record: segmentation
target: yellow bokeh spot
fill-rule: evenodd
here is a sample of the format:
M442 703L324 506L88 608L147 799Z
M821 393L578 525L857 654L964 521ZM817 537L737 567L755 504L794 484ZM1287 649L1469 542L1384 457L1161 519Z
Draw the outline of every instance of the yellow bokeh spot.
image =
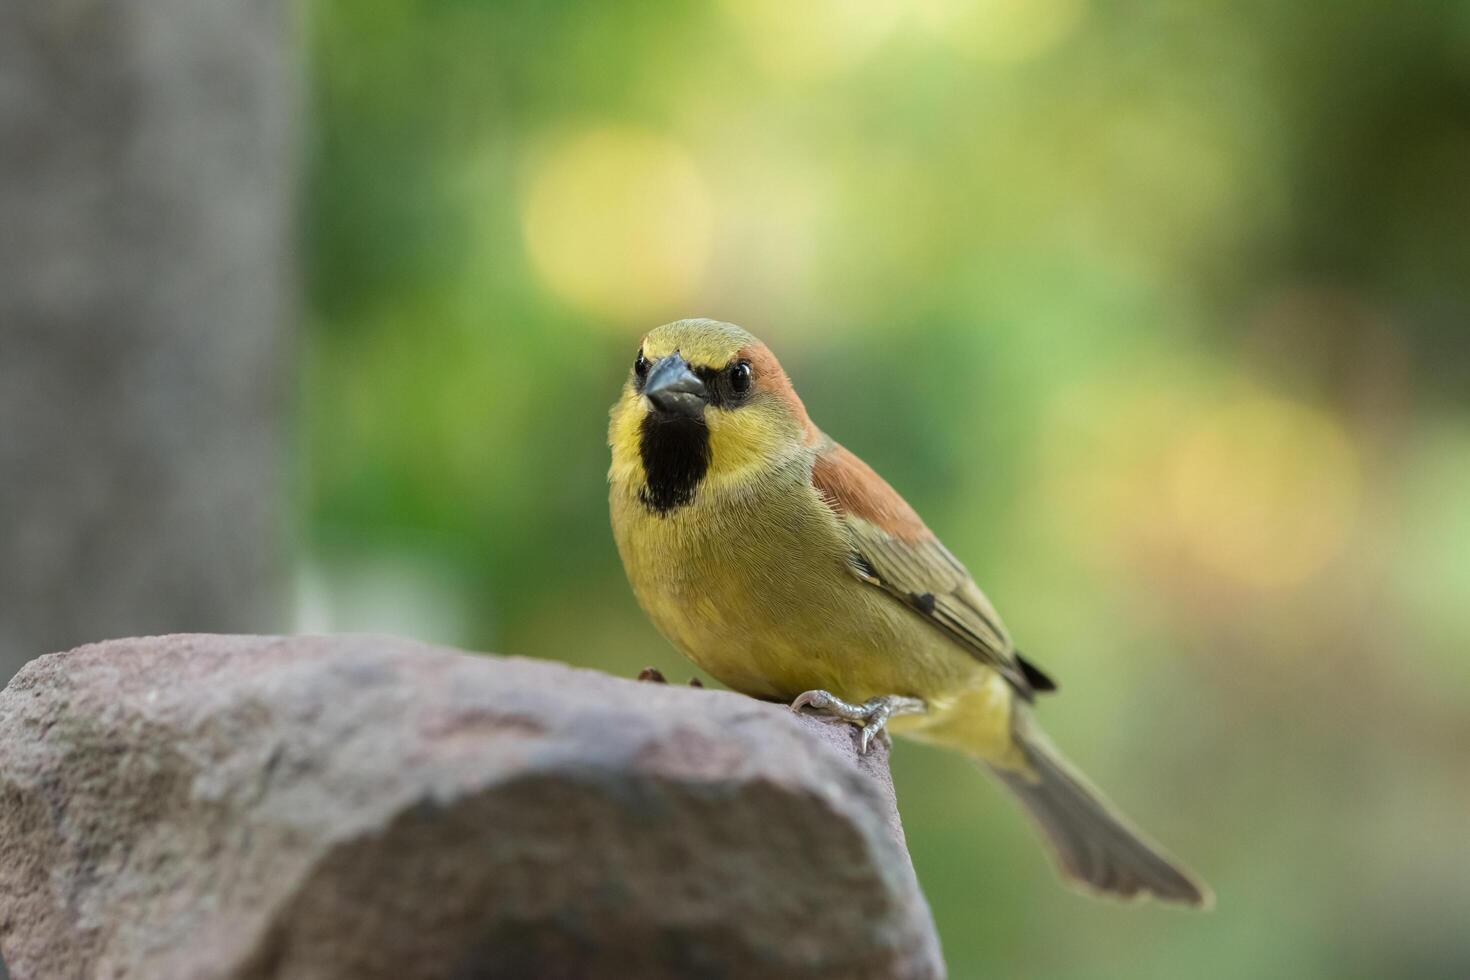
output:
M1000 64L1012 64L1040 55L1066 38L1078 27L1086 12L1086 0L914 0L916 10L923 24L962 52L978 60Z
M688 154L674 142L639 129L603 126L560 141L535 167L521 216L531 260L550 288L562 299L592 314L634 319L665 310L687 299L701 282L709 257L712 221L710 197L699 170Z
M1151 548L1159 534L1157 502L1161 448L1177 438L1180 422L1197 409L1190 393L1172 388L1141 387L1121 393L1112 379L1083 382L1062 391L1051 405L1048 422L1040 434L1039 457L1042 468L1039 478L1044 506L1037 511L1058 546L1110 570L1136 560L1138 550ZM1191 375L1191 366L1145 364L1140 357L1140 374L1146 376Z
M1246 585L1265 589L1284 588L1299 584L1321 569L1340 549L1356 517L1360 487L1359 458L1346 432L1330 417L1303 405L1260 394L1240 396L1196 422L1170 453L1165 473L1166 507L1178 539L1198 561Z
M892 31L906 8L900 0L727 0L725 7L744 32L756 58L770 74L787 80L825 76L853 66L873 51Z

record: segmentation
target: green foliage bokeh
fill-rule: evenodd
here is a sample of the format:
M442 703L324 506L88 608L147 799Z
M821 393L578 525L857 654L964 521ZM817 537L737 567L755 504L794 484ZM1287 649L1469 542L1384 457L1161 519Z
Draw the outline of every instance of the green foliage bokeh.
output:
M673 677L691 672L643 619L624 584L606 524L606 414L646 328L688 314L740 321L778 351L817 421L903 491L990 592L1025 650L1063 684L1041 714L1060 742L1128 810L1213 882L1220 907L1208 917L1091 903L1060 890L1020 818L964 760L902 745L893 761L910 845L955 977L1125 978L1468 976L1470 676L1470 9L1461 2L1104 3L1099 0L544 3L443 0L317 3L307 6L306 352L302 377L300 609L304 627L390 629L473 648L550 657L627 673L653 662Z

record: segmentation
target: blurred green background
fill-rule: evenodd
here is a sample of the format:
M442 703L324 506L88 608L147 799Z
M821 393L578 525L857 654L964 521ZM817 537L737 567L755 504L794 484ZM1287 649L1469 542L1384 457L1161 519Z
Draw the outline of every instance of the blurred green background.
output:
M320 0L307 6L306 358L298 380L299 628L391 630L478 649L567 660L627 675L649 663L680 679L692 671L642 617L624 582L606 521L606 415L646 328L686 315L741 322L778 351L817 421L904 492L997 601L1022 646L1063 684L1041 717L1084 769L1216 887L1219 908L1210 916L1097 904L1061 890L1018 813L962 759L903 744L893 760L909 842L955 978L1470 977L1470 23L1464 1L1147 3L1076 0L854 0L578 3Z

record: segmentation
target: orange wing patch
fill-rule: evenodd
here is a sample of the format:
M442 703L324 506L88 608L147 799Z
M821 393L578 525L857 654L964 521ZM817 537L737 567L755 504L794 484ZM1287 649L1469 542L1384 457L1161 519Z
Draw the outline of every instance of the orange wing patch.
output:
M909 543L932 537L932 533L909 504L869 466L844 447L834 443L817 457L812 471L812 482L839 515L849 514L862 518L887 533Z

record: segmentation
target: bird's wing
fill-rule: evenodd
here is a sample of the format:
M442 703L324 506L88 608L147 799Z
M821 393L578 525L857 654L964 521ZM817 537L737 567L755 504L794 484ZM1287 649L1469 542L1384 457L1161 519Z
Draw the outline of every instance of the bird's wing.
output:
M975 657L1000 672L1022 696L1030 700L1036 691L1055 687L1045 675L1018 656L998 615L960 562L940 542L902 497L857 456L831 441L819 453L812 471L812 485L845 525L854 551L848 566L856 577L885 591L950 636Z

